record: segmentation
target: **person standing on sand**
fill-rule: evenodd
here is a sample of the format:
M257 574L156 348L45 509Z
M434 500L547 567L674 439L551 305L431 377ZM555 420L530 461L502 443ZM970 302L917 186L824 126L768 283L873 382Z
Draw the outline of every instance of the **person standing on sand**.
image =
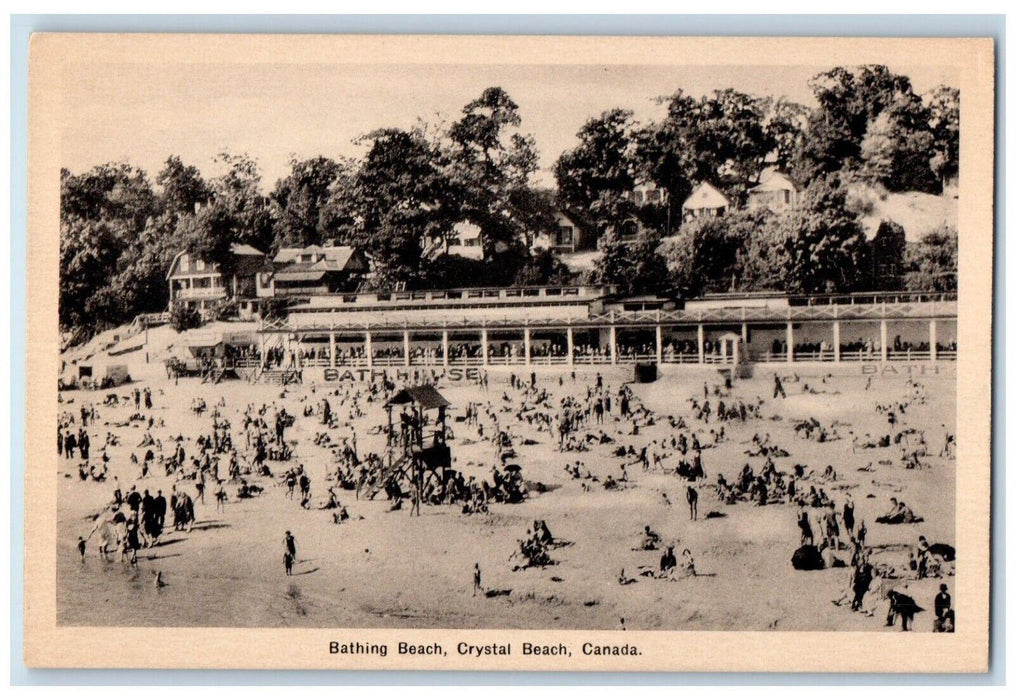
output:
M78 539L77 547L81 561L83 562L85 558L86 542L84 538L79 536Z
M854 524L855 526L854 514L855 506L850 496L847 496L843 509L842 516L844 527L849 537L853 540L854 538Z
M286 552L292 557L294 561L296 560L297 548L295 538L290 531L286 531L284 539L284 547Z
M798 519L798 524L801 530L801 546L813 545L814 541L814 537L807 511L803 509L799 512Z
M697 520L697 511L698 495L697 490L690 485L688 485L686 489L686 497L689 505L690 513L690 520Z
M482 582L482 576L480 567L478 562L474 564L473 577L473 596L475 597L478 592L483 593Z
M774 374L774 386L773 397L774 399L778 397L786 398L787 395L783 386L780 378L778 374Z

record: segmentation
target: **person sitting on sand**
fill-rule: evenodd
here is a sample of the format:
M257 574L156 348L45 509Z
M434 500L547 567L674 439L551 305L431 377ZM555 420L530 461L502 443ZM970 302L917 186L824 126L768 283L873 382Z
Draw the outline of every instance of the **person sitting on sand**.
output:
M923 535L919 537L919 551L940 559L946 562L951 562L955 560L956 555L955 548L950 545L942 543L929 544L928 540Z
M642 539L641 549L647 551L656 550L661 539L658 534L651 530L650 526L647 524L644 529L644 533Z
M889 512L882 516L876 517L876 522L886 524L905 524L909 523L922 522L923 518L916 517L911 509L902 501L898 501L894 498L892 498L893 507Z
M692 577L697 576L694 560L689 549L685 548L682 553L680 569L680 575L683 577Z
M661 556L660 565L660 574L666 574L677 566L677 560L674 554L674 546L670 544L667 548L665 553Z

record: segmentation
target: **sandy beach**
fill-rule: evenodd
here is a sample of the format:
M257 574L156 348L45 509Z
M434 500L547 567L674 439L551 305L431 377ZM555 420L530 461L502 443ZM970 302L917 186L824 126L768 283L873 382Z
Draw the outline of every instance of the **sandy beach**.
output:
M700 518L691 522L684 497L685 481L667 470L628 466L628 481L615 491L602 488L604 478L621 476L616 446L641 446L674 433L665 421L586 452L560 453L555 437L524 424L515 430L535 443L515 446L525 480L547 486L520 504L491 504L489 514L462 514L460 505L424 506L420 518L390 508L382 493L374 500L357 500L353 490L339 493L352 519L335 525L330 511L301 508L273 478L252 478L266 490L257 498L237 500L235 483L226 485L230 500L218 511L210 492L196 504L196 524L190 532L165 531L158 546L140 550L136 570L114 557L103 562L91 542L82 562L75 543L93 528L91 517L112 499L112 484L78 480L76 461L60 459L59 481L57 614L59 625L115 626L384 627L455 628L617 629L623 617L628 630L886 630L884 604L870 617L833 604L848 587L850 568L794 571L790 558L800 542L794 504L720 503L713 486L718 473L733 481L746 462L760 469L762 458L746 456L753 434L768 435L790 455L775 460L781 472L803 463L813 472L798 487L821 486L839 505L849 493L867 527L873 562L890 564L902 571L920 534L932 542L955 543L955 461L937 457L945 431L955 433L955 369L946 363L937 374L862 374L861 366L784 369L788 398L772 400L772 371L758 368L755 378L736 381L730 397L753 401L762 396L761 419L724 423L727 440L702 452L707 479L698 484ZM316 416L303 417L304 407L335 391L335 385L282 387L233 381L209 386L192 377L174 385L154 363L135 382L153 390L154 435L168 452L171 438L182 434L189 457L198 436L212 431L212 417L187 410L193 398L202 397L210 407L223 398L222 415L237 429L245 406L274 402L298 418L286 437L296 443L293 463L270 463L276 476L296 462L305 465L317 504L322 500L333 455L312 440L324 431L334 439L356 432L359 452L382 451L384 437L367 433L386 419L380 402L365 404L366 415L351 421L333 397L340 426L327 431ZM74 413L82 402L95 404L99 416L91 430L94 454L99 455L107 430L119 435L121 445L109 448L110 470L123 487L168 494L176 478L158 474L139 479L140 467L129 460L145 432L139 422L117 429L134 411L133 401L112 408L100 405L107 392L70 391L62 393L62 409ZM717 425L692 419L688 399L721 380L715 370L665 367L658 382L630 385L636 397L658 415L684 416L705 446ZM909 403L901 424L925 432L929 454L921 469L905 469L898 447L853 451L853 436L889 434L886 417L874 408L920 394L927 399ZM691 550L699 576L673 581L636 576L640 567L656 567L661 552L636 550L645 524L681 550ZM544 519L555 536L572 544L552 550L553 566L514 571L511 556L534 519ZM496 456L491 441L478 441L475 429L452 420L454 467L479 479L488 477ZM439 382L438 389L452 402L451 417L462 416L469 400L502 404L509 373L491 372L488 392L470 383ZM574 382L567 369L538 372L538 385L550 391L555 406L562 395L582 392L594 381L595 370L581 370ZM928 610L916 618L917 631L931 631L933 598L944 578L892 582ZM841 438L821 443L794 436L793 421L812 417L835 429ZM874 518L890 509L889 496L904 499L924 523L877 525ZM284 531L292 530L299 548L293 577L286 577L281 560ZM511 592L492 598L472 595L473 564L481 565L484 587ZM630 378L630 368L604 368L603 379L614 391ZM573 479L563 468L578 459L599 480ZM624 587L617 581L622 568L637 581ZM838 473L835 482L821 476L828 464ZM193 480L177 484L195 496ZM162 572L165 587L153 585L156 572ZM133 389L128 384L116 390L123 398Z

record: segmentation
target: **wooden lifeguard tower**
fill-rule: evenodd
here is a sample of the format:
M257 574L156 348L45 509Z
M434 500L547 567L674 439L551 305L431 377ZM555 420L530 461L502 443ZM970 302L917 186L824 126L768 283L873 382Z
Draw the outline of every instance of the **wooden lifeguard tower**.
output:
M404 388L391 397L385 406L388 413L387 449L387 468L377 487L382 488L394 478L408 474L413 485L414 497L411 512L419 515L425 483L436 476L444 483L445 473L451 466L451 451L446 441L447 433L447 410L452 404L431 385L426 384ZM393 410L397 407L401 410L397 425L393 417Z

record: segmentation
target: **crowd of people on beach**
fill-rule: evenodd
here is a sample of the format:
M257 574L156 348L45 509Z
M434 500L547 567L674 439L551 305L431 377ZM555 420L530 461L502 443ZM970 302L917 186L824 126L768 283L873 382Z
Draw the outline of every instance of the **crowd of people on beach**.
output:
M224 514L232 501L262 497L268 489L278 488L304 510L325 510L336 525L352 519L346 499L388 499L388 511L400 511L408 498L415 513L423 506L455 506L464 516L487 514L493 504L517 504L549 489L547 485L525 479L525 447L544 441L557 449L567 481L578 481L583 491L638 488L638 472L668 475L675 480L671 494L682 494L691 522L700 520L699 500L708 501L702 520L724 517L724 510L748 506L784 508L800 529L800 545L787 556L796 571L843 568L850 573L840 604L870 614L880 604L908 630L921 609L906 592L909 581L951 576L955 554L950 545L919 539L901 560L893 547L869 544L867 526L835 466L795 461L798 443L840 441L844 427L809 416L788 420L795 444L777 444L765 424L779 419L789 390L809 394L799 376L772 376L772 397L736 395L729 378L704 385L669 415L648 408L630 383L611 384L600 372L587 381L573 370L549 377L511 373L501 387L491 392L485 371L472 400L451 416L441 409L437 418L405 405L386 422L365 429L384 438L384 451L362 449L363 419L390 400L400 385L384 372L364 383L324 387L283 388L274 400L237 407L204 395L189 407L208 427L199 435L174 434L170 412L155 406L152 389L135 385L126 395L109 394L100 406L85 399L72 411L67 400L58 425L58 453L79 480L112 486L107 506L94 515L91 530L77 540L80 557L93 545L104 559L119 550L122 561L136 568L139 551L159 545L169 517L174 531L191 531L206 506ZM929 457L952 458L956 439L946 432L936 456L921 430L907 424L908 410L925 399L922 386L911 379L904 399L870 409L887 421L886 436L853 436L852 452L881 451L879 465L923 466ZM636 550L662 552L659 563L642 565L634 577L621 570L618 582L627 586L644 578L679 580L700 576L690 549L667 543L647 524ZM512 555L520 569L553 565L552 549L569 544L551 537L546 521L537 520ZM483 444L490 460L428 467L419 451L446 445ZM329 454L323 483L313 484L300 444L288 434L297 423L312 426L313 444ZM916 524L923 520L895 493L875 520L879 525ZM935 602L935 631L952 631L956 621L950 598L944 587ZM742 462L721 464L708 457L710 451L734 439L744 445ZM110 449L132 439L129 430L142 436L125 464L110 465ZM284 570L290 576L297 562L293 535L286 532ZM169 493L144 486L152 476L171 478ZM887 449L899 446L899 459L885 455ZM668 506L677 499L662 493Z

